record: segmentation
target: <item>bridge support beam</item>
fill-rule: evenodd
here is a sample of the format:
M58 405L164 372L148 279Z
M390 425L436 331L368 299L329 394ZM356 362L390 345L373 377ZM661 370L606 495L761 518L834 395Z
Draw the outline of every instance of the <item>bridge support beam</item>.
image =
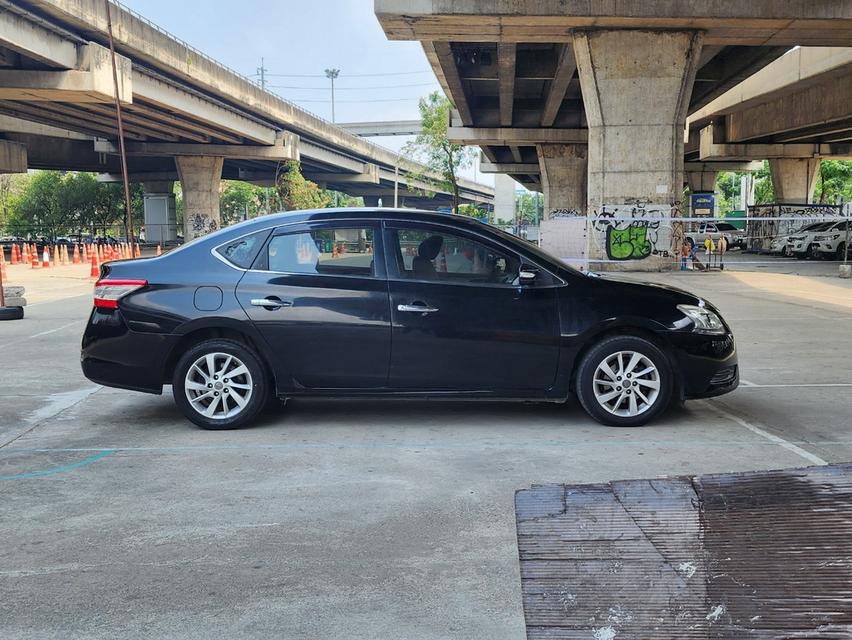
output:
M713 192L715 189L715 185L719 171L702 169L702 170L685 171L686 182L691 193L700 193Z
M688 105L702 46L702 33L694 31L602 30L575 32L574 47L589 128L588 212L595 218L605 213L618 217L633 216L639 208L643 218L654 217L663 219L657 227L632 225L629 220L614 220L604 224L593 224L589 239L589 259L605 261L594 268L628 268L632 270L657 270L674 267L681 243L680 231L666 221L671 215L678 215L683 183L683 133Z
M587 191L587 144L547 144L537 146L542 188L544 199L543 218L540 223L541 244L544 249L582 269L585 264L587 249L587 226L586 213Z
M175 156L175 162L182 187L184 210L184 240L188 241L195 237L207 234L220 228L219 189L224 161L224 157L200 156Z
M9 173L25 173L27 170L27 150L26 145L16 142L0 140L0 174Z
M775 202L780 203L808 203L812 201L820 164L820 158L776 158L769 160L770 170L775 196Z

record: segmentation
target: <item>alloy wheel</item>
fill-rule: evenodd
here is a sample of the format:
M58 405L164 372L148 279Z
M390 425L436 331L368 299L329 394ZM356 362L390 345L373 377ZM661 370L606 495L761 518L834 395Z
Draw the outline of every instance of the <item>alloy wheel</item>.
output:
M185 393L191 407L202 416L216 420L231 418L239 414L248 404L253 392L253 380L248 368L238 357L228 353L215 352L202 355L190 366L185 377L184 385Z
M619 351L609 355L599 364L594 373L593 388L595 398L602 408L611 414L623 417L634 417L646 412L653 407L660 393L661 380L659 370L648 357L635 351Z

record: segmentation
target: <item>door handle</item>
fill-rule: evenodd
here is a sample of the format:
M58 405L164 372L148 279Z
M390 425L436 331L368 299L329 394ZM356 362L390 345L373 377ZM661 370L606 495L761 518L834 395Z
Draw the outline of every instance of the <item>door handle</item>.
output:
M272 310L280 308L289 307L293 306L293 302L289 300L282 300L276 297L267 297L269 298L255 299L251 299L249 303L253 306L265 307L268 310Z
M397 307L398 311L405 312L411 312L424 314L434 313L440 310L434 307L428 306L424 303L420 302L416 302L412 304L399 304Z

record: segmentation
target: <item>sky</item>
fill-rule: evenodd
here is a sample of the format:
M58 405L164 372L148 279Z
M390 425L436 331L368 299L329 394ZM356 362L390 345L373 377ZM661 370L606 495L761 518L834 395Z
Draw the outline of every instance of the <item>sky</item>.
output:
M342 122L419 119L418 99L432 91L441 89L418 42L388 41L374 14L372 0L240 0L122 0L123 4L219 62L257 81L262 59L268 89L327 120L332 120L330 82L323 72L328 68L340 69L335 85L335 121ZM395 150L401 148L408 139L403 137L380 137L372 141ZM472 168L463 173L482 182L493 185L493 177L484 175Z

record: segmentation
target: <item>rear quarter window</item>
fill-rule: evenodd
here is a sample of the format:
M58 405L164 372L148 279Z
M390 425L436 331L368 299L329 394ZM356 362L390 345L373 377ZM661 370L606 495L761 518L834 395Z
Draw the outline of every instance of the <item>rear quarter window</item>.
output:
M241 237L219 246L215 250L217 254L233 265L247 270L251 265L265 239L270 232L266 230Z

